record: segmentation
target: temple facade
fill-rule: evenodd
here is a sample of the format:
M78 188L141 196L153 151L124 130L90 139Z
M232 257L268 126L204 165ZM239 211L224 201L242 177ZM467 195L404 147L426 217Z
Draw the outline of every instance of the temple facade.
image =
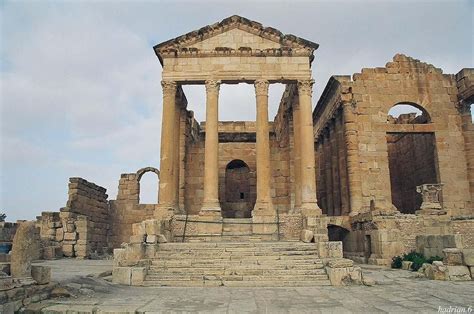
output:
M441 256L445 248L474 248L474 129L471 112L474 96L474 69L462 69L456 74L445 74L435 66L398 53L384 67L366 68L350 76L332 76L318 101L312 99L312 65L319 45L236 15L157 45L153 49L163 68L161 87L163 91L160 169L149 167L121 175L117 198L108 202L104 189L81 179L71 179L68 207L58 214L46 213L39 220L44 237L49 239L51 247L63 247L69 256L88 256L93 250L116 248L117 277L130 281L134 271L139 272L136 283L142 283L164 242L231 243L224 247L233 247L232 243L283 242L297 245L298 241L313 243L319 259L349 258L357 262L387 265L393 256L414 250ZM241 83L254 85L256 121L219 122L218 113L224 104L219 101L220 85ZM199 123L189 109L183 85L206 85L206 120ZM145 172L156 172L159 185L157 204L141 204L139 199L140 179ZM274 120L270 121L268 93L269 84L281 83L286 85ZM51 231L51 223L71 224L71 232L83 233L72 240L58 229Z

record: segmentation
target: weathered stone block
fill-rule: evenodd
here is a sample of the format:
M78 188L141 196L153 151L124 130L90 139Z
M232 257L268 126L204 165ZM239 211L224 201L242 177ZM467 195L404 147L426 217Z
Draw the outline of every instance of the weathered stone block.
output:
M145 231L147 235L156 235L161 233L161 220L151 219L150 220L146 220L144 221L145 227Z
M132 234L135 235L143 235L147 234L146 232L145 223L143 222L139 222L141 223L136 223L132 224Z
M34 222L26 222L21 222L13 239L13 248L11 254L11 275L18 278L31 276L31 264L33 259L37 256L39 257L40 247L39 233Z
M314 233L312 231L305 229L301 231L300 236L300 240L307 243L314 242Z
M131 285L134 286L138 286L143 285L143 283L145 279L146 273L147 273L146 268L142 267L132 267L131 270Z
M147 235L146 238L146 243L150 244L154 244L158 242L157 241L158 236L156 235Z
M45 266L44 266L33 265L31 271L31 275L36 282L41 285L46 284L48 284L51 280L51 267Z
M474 249L463 249L462 253L463 251L464 264L470 267L474 266Z
M160 243L167 243L168 241L165 235L161 234L157 235L157 242Z
M132 271L132 267L114 267L113 269L112 276L112 280L114 283L126 285L131 285Z
M63 246L62 248L64 256L69 257L73 257L74 255L74 246L70 244L63 244Z
M435 280L448 280L448 273L447 266L444 266L441 262L439 263L433 262L433 264L429 266L425 269L425 275L428 279Z
M340 241L322 241L317 243L320 257L325 258L343 258L343 253L342 242Z
M132 235L130 238L130 243L134 244L137 243L141 243L145 242L145 236L143 235Z
M471 280L470 272L468 267L466 266L451 266L447 265L449 280L458 281L464 281Z
M352 267L354 264L353 260L341 258L339 259L335 259L328 262L328 266L332 268L339 268Z
M445 265L454 266L459 265L463 265L463 257L462 250L457 248L445 248L447 249L443 249L443 256L444 254L443 262Z
M73 233L64 233L64 240L69 241L73 241L77 240L77 233L75 232L71 232Z

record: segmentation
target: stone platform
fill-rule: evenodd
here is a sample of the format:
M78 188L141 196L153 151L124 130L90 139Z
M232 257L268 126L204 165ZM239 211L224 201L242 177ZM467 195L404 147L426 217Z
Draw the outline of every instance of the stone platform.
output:
M331 285L322 261L319 257L318 249L314 243L290 242L220 242L218 243L170 243L162 244L156 253L143 283L144 286L228 286L241 287L264 286L312 286Z

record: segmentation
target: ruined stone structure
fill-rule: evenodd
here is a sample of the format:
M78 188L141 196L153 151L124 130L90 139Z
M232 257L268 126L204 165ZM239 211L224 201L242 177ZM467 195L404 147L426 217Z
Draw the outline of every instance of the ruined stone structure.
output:
M365 69L351 76L331 76L313 112L311 67L317 44L237 16L232 17L155 46L154 50L162 66L163 114L160 170L149 167L120 176L117 199L108 201L104 189L82 179L71 179L68 205L58 213L44 213L38 222L45 245L44 256L53 257L59 255L89 257L91 253L115 248L114 281L128 284L154 284L174 262L159 262L155 259L182 259L192 273L215 263L206 259L215 253L248 263L248 256L266 255L285 262L287 255L304 255L320 262L326 270L324 276L312 278L337 285L347 276L360 282L360 273L347 258L361 262L387 265L393 256L416 249L425 250L416 241L437 248L426 252L441 252L447 248L474 248L474 129L470 108L474 98L474 69L464 69L455 75L445 73L431 65L398 53L385 67ZM218 122L219 90L221 84L253 84L255 91L256 121ZM182 85L199 84L206 86L206 121L199 123L189 109ZM140 177L147 172L155 172L159 181L158 204L139 204ZM273 82L286 84L275 119L269 122L268 103L268 88ZM298 274L287 271L283 277L273 277L273 283L279 280L288 284L308 284ZM254 280L251 274L244 273L242 279L222 277L217 282L196 284L226 284L233 280ZM397 105L410 105L416 111L397 115L392 112ZM269 265L294 269L299 267L289 258L287 264ZM227 262L223 272L235 274L240 272ZM456 241L424 241L456 236ZM321 270L312 269L310 276L321 276ZM259 260L261 274L270 274ZM297 244L301 240L314 245ZM165 242L200 242L182 244ZM168 284L183 284L176 280Z

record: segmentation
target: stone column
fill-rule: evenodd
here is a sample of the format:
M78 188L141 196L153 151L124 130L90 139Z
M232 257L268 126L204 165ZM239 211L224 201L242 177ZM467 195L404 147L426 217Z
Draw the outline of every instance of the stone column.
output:
M268 115L268 95L269 81L261 79L255 81L254 87L255 85L257 112L256 143L257 175L257 198L253 214L266 213L273 213L273 208L271 199L270 188L271 177L270 164L271 163L270 156L269 130Z
M293 140L294 148L293 146L294 152L294 187L295 195L294 212L297 212L301 210L301 143L300 138L301 140L300 115L299 104L293 104L293 134L294 142Z
M177 84L173 81L162 81L163 95L163 112L162 121L161 144L160 169L159 194L159 206L161 210L173 212L176 208L176 202L174 180L175 173L174 162L175 117L176 105L176 98Z
M321 209L318 207L316 199L315 161L314 150L314 140L312 114L312 85L314 84L314 80L302 80L297 83L299 99L300 113L300 128L301 166L301 192L302 204L301 206L303 215L308 216L317 216L321 215Z
M321 209L323 214L327 214L327 199L326 192L325 167L324 144L324 136L321 134L318 139L317 143L319 159L318 157L319 164L318 162L318 174L317 187L317 191L319 191L318 198L318 203Z
M462 123L462 132L464 139L465 152L466 156L467 170L467 175L469 183L470 188L471 200L471 207L474 206L474 125L472 122L472 117L470 109L470 102L464 101L459 101L458 109L461 115Z
M326 188L326 192L327 206L326 211L328 216L334 216L334 210L333 193L332 191L333 187L332 180L331 163L330 140L330 132L327 127L323 132L324 140L323 147L324 151L323 152L325 156L324 172Z
M173 149L174 149L173 154L173 184L174 190L173 199L173 203L176 204L175 213L180 215L179 200L179 175L180 169L179 171L180 165L180 122L181 106L177 105L175 110L174 121L173 144L174 142Z
M358 146L357 117L355 113L355 109L351 101L343 104L344 135L347 153L347 171L349 187L350 201L350 215L355 215L361 212L362 208L362 187L360 171Z
M329 122L330 134L330 140L331 162L332 185L333 201L334 209L333 213L335 217L340 215L340 195L339 172L339 164L338 162L339 156L337 144L337 136L336 123L334 119Z
M204 192L202 208L200 214L203 215L221 215L221 210L218 195L218 100L220 84L220 81L212 80L208 80L205 82L206 86L206 113L205 136L205 155L204 178Z
M341 211L341 215L349 215L349 197L347 181L346 153L345 146L343 130L343 121L342 112L341 110L336 113L337 144L339 152L339 177L340 183Z

